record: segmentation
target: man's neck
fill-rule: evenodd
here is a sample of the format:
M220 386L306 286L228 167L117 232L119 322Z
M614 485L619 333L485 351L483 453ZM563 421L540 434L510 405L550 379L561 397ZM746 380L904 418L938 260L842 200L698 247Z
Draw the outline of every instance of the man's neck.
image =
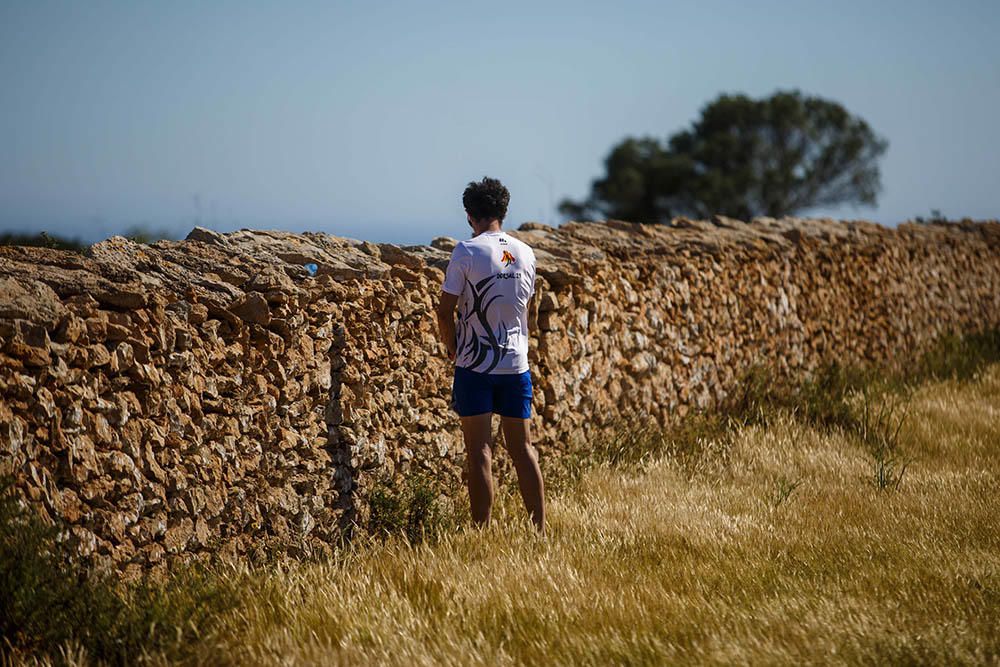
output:
M501 231L501 226L499 220L494 219L488 223L481 226L477 225L474 230L474 237L484 233Z

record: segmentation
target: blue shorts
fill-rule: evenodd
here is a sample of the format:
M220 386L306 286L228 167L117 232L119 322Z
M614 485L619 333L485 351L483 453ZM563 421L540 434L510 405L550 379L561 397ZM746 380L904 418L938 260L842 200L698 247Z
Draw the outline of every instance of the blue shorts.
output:
M456 367L452 392L452 408L462 417L477 415L491 412L508 417L527 419L531 417L532 389L530 370L519 374L490 374L477 372L461 367Z

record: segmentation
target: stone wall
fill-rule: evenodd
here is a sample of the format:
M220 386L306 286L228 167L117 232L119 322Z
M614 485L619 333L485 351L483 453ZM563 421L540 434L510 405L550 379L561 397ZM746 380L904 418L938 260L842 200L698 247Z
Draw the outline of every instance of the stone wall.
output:
M451 368L435 335L434 308L453 240L440 238L430 246L397 247L313 234L246 231L224 234L196 228L185 241L142 245L117 237L96 245L85 255L38 248L0 248L0 472L13 473L18 487L41 511L70 525L69 537L85 556L128 573L162 566L171 559L217 553L239 556L279 546L322 553L366 513L365 495L381 475L402 475L415 467L458 483L463 475L464 454L456 417L449 410ZM921 348L946 331L974 331L1000 326L1000 224L906 225L894 230L863 222L756 219L752 224L717 217L712 223L678 219L670 226L571 223L555 228L529 222L513 233L536 249L538 276L530 354L536 391L533 427L543 466L571 442L588 442L618 415L642 412L664 423L719 401L751 364L770 363L781 375L802 376L828 360L885 364Z

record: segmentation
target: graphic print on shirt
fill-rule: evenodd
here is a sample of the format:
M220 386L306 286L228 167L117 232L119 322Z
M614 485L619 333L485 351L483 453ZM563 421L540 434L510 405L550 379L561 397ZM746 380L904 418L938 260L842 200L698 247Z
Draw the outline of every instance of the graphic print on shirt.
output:
M471 310L460 320L457 341L457 347L460 355L470 352L473 360L468 368L475 370L485 362L491 351L493 355L492 363L483 372L488 373L492 371L507 353L507 326L501 319L497 332L493 333L488 321L489 306L503 295L496 294L486 300L491 288L496 284L495 280L499 273L482 279L474 285L468 279L466 282L473 296ZM467 322L474 314L486 333L482 336L477 336L473 323Z
M527 305L534 291L535 257L530 247L518 240L496 233L483 233L456 245L446 270L442 290L459 297L456 327L456 365L479 373L496 374L523 373L528 367L528 338Z

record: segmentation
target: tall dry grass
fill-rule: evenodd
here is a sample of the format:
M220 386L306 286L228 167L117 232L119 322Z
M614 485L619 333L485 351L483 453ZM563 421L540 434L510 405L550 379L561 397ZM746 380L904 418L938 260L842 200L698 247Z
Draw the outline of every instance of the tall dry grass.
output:
M701 444L694 455L654 459L627 470L606 465L585 472L576 487L548 503L548 537L537 538L510 488L501 495L492 526L483 532L467 527L415 546L400 538L357 541L326 564L287 564L270 571L227 570L220 574L239 600L187 634L183 650L144 657L154 664L171 658L199 664L383 664L396 665L832 663L982 664L1000 662L1000 365L994 364L969 381L944 380L923 385L910 393L860 392L850 397L856 428L815 426L782 410ZM83 651L69 647L61 655L69 663L87 664Z
M897 486L879 485L878 459L859 433L816 430L786 416L739 430L699 466L680 466L671 458L651 462L631 475L606 466L589 472L574 492L550 502L547 540L538 539L510 497L499 509L493 525L483 533L467 529L415 548L400 540L355 545L330 564L299 566L250 576L242 606L228 614L202 642L201 659L233 663L442 665L864 662L869 663L996 663L1000 650L1000 366L994 365L972 383L940 382L921 387L909 398L906 418L884 425L898 431L894 448L910 462ZM894 394L860 397L873 403L900 400Z

